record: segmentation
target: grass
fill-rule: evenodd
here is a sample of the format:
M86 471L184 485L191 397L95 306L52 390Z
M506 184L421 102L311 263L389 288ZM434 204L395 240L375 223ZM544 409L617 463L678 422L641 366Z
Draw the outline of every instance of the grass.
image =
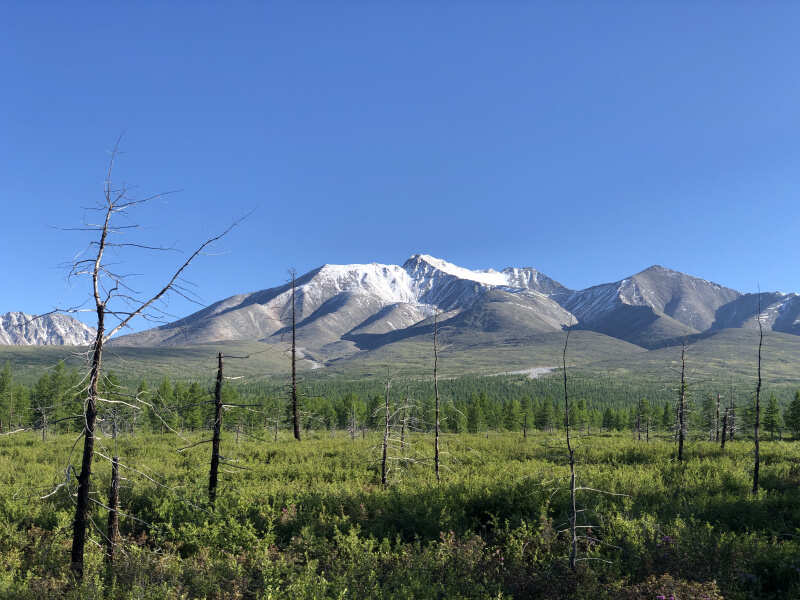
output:
M722 451L714 444L692 441L684 464L675 463L673 444L666 440L636 443L627 436L602 434L577 439L579 485L623 495L579 491L582 522L594 525L581 548L581 557L603 560L582 563L576 574L566 569L567 467L561 436L537 433L524 440L520 434L444 435L443 483L436 485L430 462L431 436L414 434L405 460L393 460L388 489L379 486L377 434L352 440L341 431L335 434L310 432L299 445L284 431L277 443L257 431L237 445L232 432L225 433L222 453L227 457L216 511L209 512L205 498L209 445L176 452L186 443L175 436L143 435L103 441L98 450L109 457L114 451L130 469L123 469L122 508L131 518L122 520L125 549L112 577L103 566L101 546L89 544L86 582L78 587L69 580L68 555L72 501L65 488L41 500L63 478L74 436L59 436L44 443L31 433L0 438L0 560L6 567L0 575L0 598L403 598L656 598L657 594L730 599L799 597L800 589L800 443L762 442L762 492L751 496L752 443L737 440ZM110 466L98 455L94 498L103 503ZM106 511L95 505L94 520L102 526ZM96 529L91 538L100 545L103 536Z

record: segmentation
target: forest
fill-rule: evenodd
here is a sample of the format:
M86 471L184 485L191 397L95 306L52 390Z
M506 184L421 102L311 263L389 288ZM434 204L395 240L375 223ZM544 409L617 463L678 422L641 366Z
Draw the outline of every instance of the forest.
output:
M517 432L526 428L552 432L563 422L563 391L559 377L531 378L521 376L463 376L438 382L447 401L442 404L441 430L448 433ZM634 377L622 380L577 374L571 376L570 383L574 400L570 406L570 422L583 431L621 432L648 429L661 432L675 431L675 386ZM158 380L121 381L112 371L104 376L101 387L103 398L124 400L132 394L154 408L144 415L131 406L106 404L100 410L112 414L118 427L131 433L140 432L161 433L170 429L189 432L211 428L214 415L209 410L213 393L213 380L198 381L164 377ZM42 434L79 432L82 397L80 372L59 362L30 384L17 382L8 361L0 371L0 430L35 429ZM384 427L379 410L384 401L385 381L311 378L304 382L301 422L303 430L348 430L354 423L370 431ZM686 412L692 436L716 438L721 424L720 410L731 409L734 416L738 410L740 423L732 425L744 436L750 436L755 416L751 381L708 383L688 391ZM243 432L288 427L291 416L287 400L287 384L272 378L256 382L232 382L223 388L224 404L246 404L249 410L240 411L223 425ZM761 423L769 440L800 436L800 391L786 385L767 390ZM393 381L394 393L402 397L419 430L429 430L433 421L434 393L432 381L405 378Z

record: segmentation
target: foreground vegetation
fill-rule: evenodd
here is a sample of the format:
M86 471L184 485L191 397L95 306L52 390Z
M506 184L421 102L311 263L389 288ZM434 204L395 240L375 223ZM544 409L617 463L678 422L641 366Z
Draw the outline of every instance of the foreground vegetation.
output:
M674 446L668 438L637 442L627 434L595 434L577 440L579 485L603 491L579 491L583 534L578 572L567 569L568 539L563 531L568 513L567 465L561 437L544 433L449 434L443 437L443 479L437 486L428 456L431 436L413 433L402 451L395 450L387 489L378 485L378 435L352 438L340 432L315 432L298 444L282 431L276 443L266 431L235 441L235 433L225 433L222 452L226 459L215 510L207 505L208 444L177 451L206 434L165 435L145 434L101 440L94 480L91 538L87 551L86 576L79 586L71 580L69 561L74 473L62 488L75 435L58 435L43 442L36 432L0 437L0 595L4 598L542 598L744 598L800 598L800 443L768 442L762 443L762 491L751 497L752 442L737 439L722 451L717 444L692 441L683 464L674 461ZM104 564L105 505L110 455L118 455L123 466L121 498L123 547L111 571Z

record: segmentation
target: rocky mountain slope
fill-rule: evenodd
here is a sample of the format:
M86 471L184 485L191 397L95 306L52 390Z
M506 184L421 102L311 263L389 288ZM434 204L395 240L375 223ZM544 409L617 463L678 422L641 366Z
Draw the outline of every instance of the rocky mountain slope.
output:
M388 335L387 340L427 321L437 312L443 322L452 319L468 328L477 326L498 329L511 326L538 332L560 330L572 317L549 294L565 292L564 287L532 268L478 271L468 270L427 255L414 255L403 266L378 264L350 265L325 265L296 279L297 336L300 345L329 357L348 355L359 351L358 343ZM141 333L122 337L115 343L127 345L182 345L223 340L257 340L276 342L287 336L291 321L291 285L286 285L226 299L179 321Z
M723 329L755 327L759 296L741 292L656 265L619 281L579 290L570 290L532 267L497 270L469 270L422 253L410 257L402 266L378 264L325 265L296 279L297 343L316 359L329 362L429 333L435 313L444 332L466 344L478 339L489 344L501 344L531 336L558 332L569 325L650 349L672 344L685 337ZM224 341L256 341L280 343L288 339L291 320L291 287L288 283L270 289L230 297L174 323L118 339L115 344L131 346L173 346ZM800 295L775 293L761 294L762 322L771 330L800 335Z
M37 318L21 312L8 312L0 316L0 345L85 345L94 339L95 330L69 316L54 314Z

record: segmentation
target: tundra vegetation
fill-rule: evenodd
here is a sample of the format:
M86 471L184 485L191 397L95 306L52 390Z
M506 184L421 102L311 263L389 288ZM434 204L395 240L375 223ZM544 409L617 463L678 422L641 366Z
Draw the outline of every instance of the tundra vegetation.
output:
M29 383L18 382L9 364L0 371L0 478L0 596L11 598L591 598L790 598L800 593L800 391L766 385L758 493L752 494L754 387L741 380L715 391L712 382L685 389L632 380L613 386L570 371L568 409L561 373L536 381L519 376L446 378L436 383L440 397L440 482L436 477L434 459L436 393L433 380L303 380L302 442L295 439L291 396L282 382L223 381L217 402L214 368L204 382L173 379L122 381L110 372L100 382L98 395L114 400L135 391L153 410L105 402L98 407L97 454L82 581L69 568L76 485L74 472L66 473L81 426L72 416L83 407L79 373L60 364ZM211 433L220 422L218 479L212 504L208 489ZM580 491L573 511L570 457L563 432L568 417L578 486L600 491ZM113 565L108 561L108 519L112 492L117 496ZM739 407L735 436L731 438L731 418L717 417L717 392L722 408ZM678 402L685 410L683 461L678 461ZM112 453L120 475L116 492L105 483L112 480ZM214 417L222 405L225 419Z

